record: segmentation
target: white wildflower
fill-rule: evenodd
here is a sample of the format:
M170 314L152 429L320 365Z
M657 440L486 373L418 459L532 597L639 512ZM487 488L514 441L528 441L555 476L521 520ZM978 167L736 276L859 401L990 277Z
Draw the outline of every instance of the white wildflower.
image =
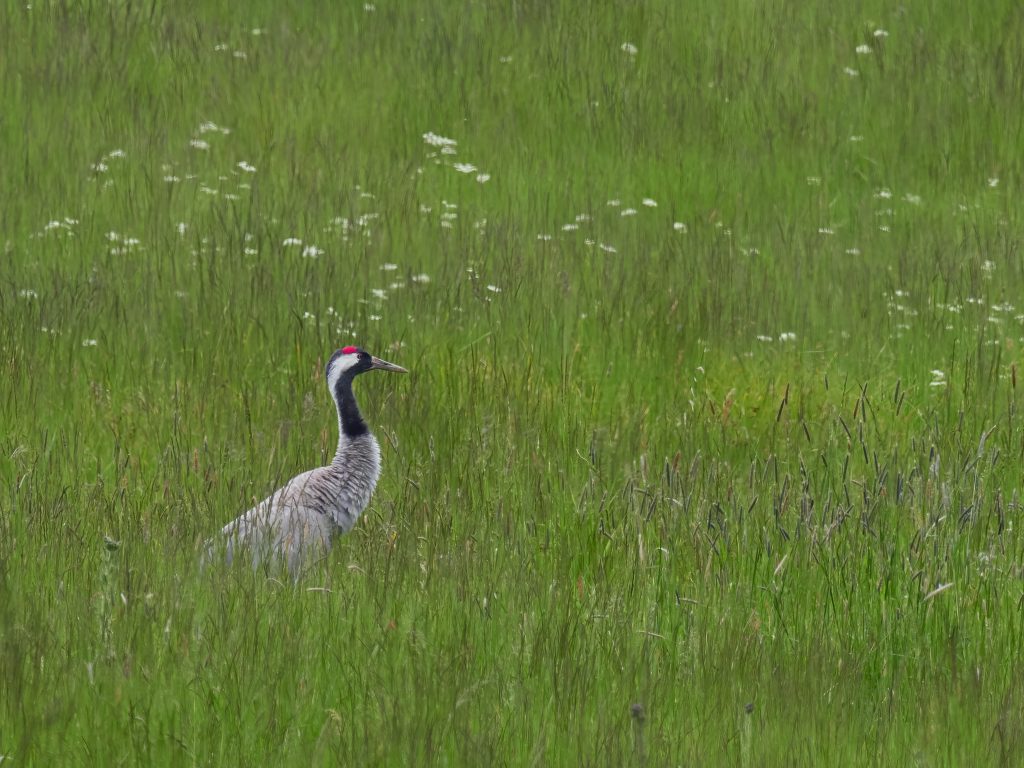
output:
M487 173L479 173L476 177L476 181L481 184L485 183L491 179L491 175Z
M297 246L302 245L302 240L298 238L294 237L288 237L283 241L282 246Z
M677 232L684 233L688 233L688 228L686 224L682 222L673 222L673 230Z
M457 171L461 173L467 174L474 173L478 170L476 166L470 163L455 163L452 167Z
M631 56L635 56L638 52L637 46L629 42L626 42L621 45L621 50Z
M845 67L843 71L847 76L852 77L859 77L859 71L850 67Z
M642 205L649 207L657 207L658 203L654 199L650 198L644 198L642 201Z
M453 147L457 145L456 141L431 132L428 132L423 134L422 138L428 145L441 148L446 147Z
M889 34L886 30L879 28L874 30L873 36L877 38L885 38L889 36Z
M33 300L38 298L38 293L33 289L21 289L18 293L19 297L24 298L28 300Z
M420 273L412 276L411 279L414 283L425 284L430 283L431 279L428 274L424 273Z
M380 266L381 271L394 271L398 269L398 265L393 263L385 263Z
M302 251L302 258L317 258L324 253L324 250L312 244L309 244L304 247Z
M862 44L857 46L855 50L858 55L864 55L871 54L872 50L870 46L866 44Z
M256 173L256 168L252 165L245 161L240 161L237 165L238 168L244 172L249 173Z
M82 347L95 347L98 343L96 339L88 338L90 339L84 339L82 343Z
M637 210L632 208L626 208L621 211L620 216L625 217L634 216L637 214Z
M199 139L192 139L190 142L190 146L196 149L205 151L209 149L209 143L203 140Z
M502 289L496 285L490 284L486 286L487 290L493 293L501 293Z
M783 332L779 334L778 339L780 342L784 342L795 341L797 337L794 332Z
M987 179L988 187L993 188L998 187L1000 181L998 177L992 177Z

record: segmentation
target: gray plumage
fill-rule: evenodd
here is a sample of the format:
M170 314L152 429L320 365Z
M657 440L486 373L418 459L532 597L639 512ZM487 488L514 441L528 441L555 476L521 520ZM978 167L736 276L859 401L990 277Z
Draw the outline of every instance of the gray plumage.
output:
M214 560L222 553L228 565L241 556L252 561L254 568L265 561L277 561L285 564L293 577L297 577L306 565L328 552L335 538L351 529L369 502L380 474L380 451L378 442L362 420L351 388L352 378L366 371L376 369L406 372L402 368L374 357L355 347L346 347L333 355L327 366L327 382L338 410L339 443L331 464L299 474L258 504L224 527L219 538L208 542L204 561Z

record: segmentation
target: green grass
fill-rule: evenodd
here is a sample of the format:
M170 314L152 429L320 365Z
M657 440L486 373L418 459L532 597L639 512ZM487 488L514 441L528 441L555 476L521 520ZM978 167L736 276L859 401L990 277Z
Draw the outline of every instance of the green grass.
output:
M1024 160L1024 13L1016 2L802 3L555 3L528 3L207 3L188 9L160 4L14 3L0 12L0 753L17 765L687 765L1014 765L1024 747L1023 427L1016 403L1024 340L1024 219L1019 196ZM411 377L364 376L357 393L384 450L384 472L371 508L320 569L296 585L262 572L197 570L198 543L289 476L325 461L337 436L321 366L332 350L351 341L412 370ZM443 155L423 139L428 131L457 141L457 155Z

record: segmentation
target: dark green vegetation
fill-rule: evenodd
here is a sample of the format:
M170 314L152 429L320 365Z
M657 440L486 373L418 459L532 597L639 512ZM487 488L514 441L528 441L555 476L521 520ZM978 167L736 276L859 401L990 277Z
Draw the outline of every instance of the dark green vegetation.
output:
M1024 13L1018 3L664 3L471 3L205 4L200 8L39 2L0 9L0 751L17 766L195 764L997 765L1015 763L1024 749L1022 465L1024 430L1016 404L1024 320L1021 183L1024 116ZM384 449L384 474L372 507L321 569L296 586L260 572L197 573L197 544L281 481L331 455L337 429L321 363L341 344L358 343L414 372L359 380L360 402Z

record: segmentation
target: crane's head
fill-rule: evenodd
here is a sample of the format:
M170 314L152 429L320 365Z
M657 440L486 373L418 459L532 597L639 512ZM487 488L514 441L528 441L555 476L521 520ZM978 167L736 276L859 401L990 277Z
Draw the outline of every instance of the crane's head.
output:
M406 369L376 357L358 347L352 346L346 346L333 353L326 366L326 376L328 385L332 391L339 380L344 376L352 377L374 369L403 373L409 373Z

